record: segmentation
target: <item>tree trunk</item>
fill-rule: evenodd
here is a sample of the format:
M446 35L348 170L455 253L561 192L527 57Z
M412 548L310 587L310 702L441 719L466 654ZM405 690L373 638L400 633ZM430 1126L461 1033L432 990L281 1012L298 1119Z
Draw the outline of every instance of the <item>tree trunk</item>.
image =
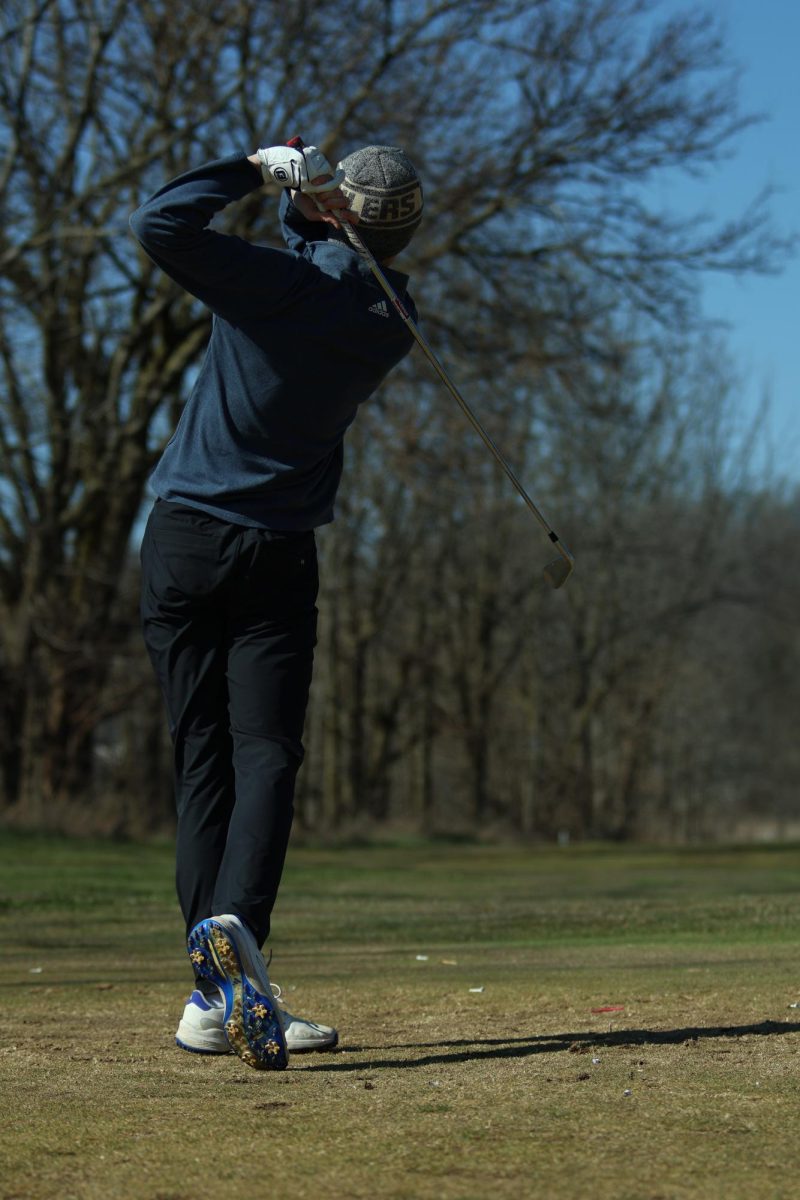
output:
M39 644L27 680L20 753L20 764L17 814L23 823L46 828L61 828L76 809L85 807L92 794L94 730L97 722L99 679L95 672L71 663L61 655Z
M0 772L0 809L6 809L17 801L19 796L22 767L22 739L24 719L24 691L8 677L0 680Z

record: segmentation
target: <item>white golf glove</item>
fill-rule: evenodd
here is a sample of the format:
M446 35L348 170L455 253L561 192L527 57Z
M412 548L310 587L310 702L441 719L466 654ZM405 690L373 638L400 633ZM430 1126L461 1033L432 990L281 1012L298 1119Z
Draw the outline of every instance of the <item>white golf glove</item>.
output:
M345 172L339 168L335 173L322 151L313 146L307 146L302 149L279 145L267 148L260 148L257 153L265 183L276 184L282 188L291 188L310 194L324 192L338 187L345 177ZM323 174L332 175L331 179L322 184L314 185L309 181Z

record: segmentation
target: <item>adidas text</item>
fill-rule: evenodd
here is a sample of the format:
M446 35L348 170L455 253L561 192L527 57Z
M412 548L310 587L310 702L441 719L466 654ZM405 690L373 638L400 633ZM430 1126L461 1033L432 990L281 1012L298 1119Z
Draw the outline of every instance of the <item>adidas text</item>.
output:
M389 311L387 303L385 300L381 300L369 307L368 311L384 317L389 317Z

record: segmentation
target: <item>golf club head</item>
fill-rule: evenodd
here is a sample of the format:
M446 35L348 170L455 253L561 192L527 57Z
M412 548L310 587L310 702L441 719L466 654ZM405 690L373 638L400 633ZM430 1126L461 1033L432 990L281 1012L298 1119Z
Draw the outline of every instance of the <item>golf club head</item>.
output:
M548 564L544 569L543 574L548 583L555 589L560 588L567 580L573 569L572 562L564 558L560 558Z

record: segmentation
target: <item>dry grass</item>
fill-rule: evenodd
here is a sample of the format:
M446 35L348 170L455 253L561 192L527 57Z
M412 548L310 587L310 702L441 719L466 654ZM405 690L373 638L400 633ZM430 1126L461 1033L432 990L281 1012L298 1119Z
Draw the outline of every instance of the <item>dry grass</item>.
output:
M224 1186L226 1197L445 1200L530 1197L611 1200L795 1200L800 1174L800 1020L796 936L800 855L795 851L695 855L434 848L295 853L282 898L273 975L286 986L291 1009L339 1024L343 1046L332 1054L295 1056L285 1074L253 1073L233 1057L210 1059L181 1052L171 1043L187 979L171 887L168 849L68 845L15 838L0 845L5 901L0 923L3 942L0 1163L0 1196L7 1200L195 1200ZM597 1014L592 1008L621 1003L625 1011Z

